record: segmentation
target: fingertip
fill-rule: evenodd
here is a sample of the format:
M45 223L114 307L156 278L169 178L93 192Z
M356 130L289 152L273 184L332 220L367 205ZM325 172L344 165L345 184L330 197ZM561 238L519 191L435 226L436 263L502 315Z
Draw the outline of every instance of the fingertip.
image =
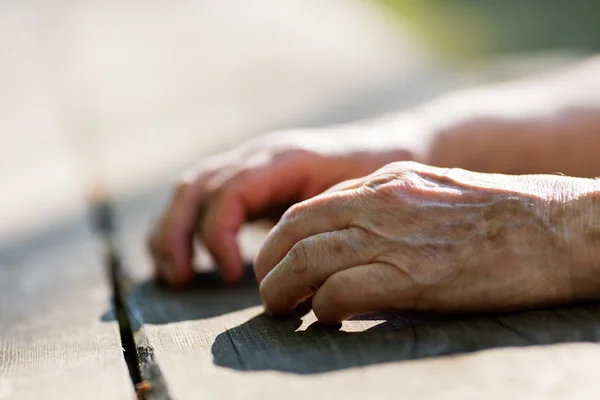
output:
M384 263L373 263L354 267L334 274L322 285L313 298L313 309L318 320L326 324L337 323L357 315L394 309L413 309L415 300L419 298L420 289L398 268L392 265Z
M344 317L332 315L318 315L315 311L315 315L318 321L322 324L328 326L333 326L341 324L344 320L351 318L353 315L350 314Z
M242 280L244 275L243 264L241 260L233 264L227 265L224 264L219 267L219 274L222 279L225 283L229 285L233 285L237 284Z
M182 288L188 285L192 281L194 273L192 268L186 268L184 269L176 268L170 270L169 279L169 283L171 287L178 288Z
M262 281L259 285L259 291L263 305L265 314L272 317L276 316L279 314L273 310L274 306L269 293L268 288L265 284L266 280L262 280Z
M163 257L155 263L155 275L157 280L170 287L177 288L185 287L193 278L193 268L191 262L183 265L177 266L173 263L171 259L167 257Z
M190 263L193 256L193 234L190 230L189 232L176 225L172 225L165 231L162 250L164 254L169 254L176 266L185 269L188 263Z
M319 322L325 325L335 325L353 316L352 313L346 312L336 304L335 300L325 288L325 290L321 289L313 296L312 305L313 311Z
M225 283L230 284L236 284L242 279L245 273L244 264L240 249L237 240L237 233L245 221L245 210L243 202L236 196L234 192L229 192L225 194L221 194L219 201L213 199L213 201L206 210L206 216L201 225L197 227L197 232L216 263L219 274Z
M245 274L244 264L240 249L235 234L233 233L222 235L222 240L219 246L215 246L210 250L216 262L219 273L224 282L230 285L235 285L241 281Z
M192 239L192 234L185 231L180 227L175 224L172 224L164 228L160 245L159 253L163 256L160 265L160 272L168 283L175 286L182 286L189 282L192 278L194 269L193 264L194 253Z
M272 275L268 274L262 281L259 286L259 291L266 314L272 316L281 316L293 313L297 305L293 305L282 302L282 300L273 289L277 283L271 279Z

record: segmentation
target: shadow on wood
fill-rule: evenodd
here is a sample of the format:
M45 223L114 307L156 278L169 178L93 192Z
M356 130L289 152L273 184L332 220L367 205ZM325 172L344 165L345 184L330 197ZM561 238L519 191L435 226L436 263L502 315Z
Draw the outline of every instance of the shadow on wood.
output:
M216 365L237 370L270 370L301 374L312 374L377 364L445 355L465 353L499 347L539 345L572 342L600 342L600 302L576 306L489 315L444 315L428 313L392 312L359 316L342 327L327 327L316 322L301 330L303 314L308 310L301 310L294 316L282 320L260 315L217 335L212 346L213 361ZM150 281L134 286L128 297L144 323L158 324L205 319L245 309L261 304L257 286L249 265L246 276L241 284L234 287L225 286L215 273L198 274L192 285L184 290L167 290ZM111 320L111 312L105 312L103 320Z
M209 318L262 304L251 265L247 264L245 278L236 286L226 286L216 272L207 272L197 274L191 284L184 289L173 290L164 287L152 279L133 286L128 295L128 302L140 315L142 322L150 324L164 324L183 321ZM114 320L114 314L112 309L104 313L101 317L102 321Z
M271 370L302 374L311 374L362 366L444 355L465 353L498 347L538 345L569 342L597 342L600 336L600 304L588 304L582 306L487 316L455 316L397 312L359 317L359 319L372 318L386 321L361 332L346 332L314 322L304 331L295 331L302 325L299 317L280 320L261 315L219 335L212 346L214 363L220 366L240 370Z

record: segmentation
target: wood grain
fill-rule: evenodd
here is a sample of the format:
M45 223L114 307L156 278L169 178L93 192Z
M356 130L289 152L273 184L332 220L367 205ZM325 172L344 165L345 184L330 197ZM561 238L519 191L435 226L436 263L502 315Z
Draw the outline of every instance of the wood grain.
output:
M123 360L117 326L114 322L101 321L102 313L109 303L110 296L97 249L84 215L80 215L60 229L41 232L39 236L0 250L0 399L126 399L132 397L133 389Z
M341 397L355 399L373 396L395 398L399 395L417 398L493 398L504 399L509 396L538 399L594 398L600 394L600 384L593 373L600 364L600 304L590 304L555 309L491 315L449 316L420 313L393 312L359 317L333 328L321 326L311 312L284 319L274 319L263 315L257 288L250 273L239 287L224 287L214 273L199 274L191 287L182 291L171 291L160 287L148 278L151 269L141 239L145 233L147 213L164 202L164 191L157 191L122 205L120 215L123 226L122 239L128 252L129 266L141 280L130 293L129 302L144 322L146 332L171 394L177 399L204 397L229 399L322 398ZM243 238L248 256L260 243L261 235L248 230Z
M45 7L29 1L0 6L0 105L0 179L2 183L0 240L9 239L0 250L0 399L128 399L132 393L109 303L109 295L98 253L81 209L80 188L70 181L91 154L65 151L90 147L109 160L103 174L120 193L134 193L206 152L222 149L266 128L288 126L311 115L312 124L332 122L411 105L442 90L468 83L463 74L429 65L428 57L391 31L386 18L359 1L287 1L275 3L265 0L228 7L219 2L164 3L139 5L91 1L67 1L59 7ZM594 393L598 347L580 341L595 340L596 309L588 308L490 318L420 321L418 317L394 314L349 321L337 331L316 326L312 314L278 322L264 317L251 279L235 290L221 287L212 277L200 277L195 288L179 293L162 290L147 281L150 270L143 243L146 230L163 201L165 188L121 202L122 247L138 283L128 299L142 320L153 358L159 363L175 398L313 398L339 396L354 398L410 396L419 398L442 394L457 398L504 397L524 390L534 398L559 398ZM572 345L479 351L486 348L530 344L536 340L546 343L573 341ZM338 115L329 115L341 100L355 99ZM439 354L467 352L471 354L436 358ZM503 67L497 79L506 79Z

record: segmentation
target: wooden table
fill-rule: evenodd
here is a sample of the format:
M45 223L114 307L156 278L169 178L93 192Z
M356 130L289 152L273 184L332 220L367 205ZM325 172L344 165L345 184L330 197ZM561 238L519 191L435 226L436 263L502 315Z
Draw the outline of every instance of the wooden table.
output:
M600 398L599 304L489 316L440 316L399 312L359 317L334 328L321 327L310 312L281 320L264 317L254 280L250 277L238 288L223 288L213 275L201 275L192 288L179 293L159 288L151 281L149 260L144 248L145 233L170 191L172 173L192 159L232 145L252 133L301 120L320 121L321 111L347 97L360 98L358 110L377 104L400 107L453 87L490 78L490 70L471 78L421 63L413 48L394 38L361 1L342 0L329 2L281 0L275 10L271 1L239 2L237 7L224 7L222 2L128 5L91 1L65 1L58 9L21 1L0 14L0 242L0 399L134 399L134 374L124 359L134 353L127 337L130 333L142 376L153 385L149 397L183 399L380 398L533 399ZM87 188L80 167L88 154L77 151L93 137L108 148L106 178L111 184L118 244L131 285L123 281L132 333L116 320L112 289L86 204ZM249 231L243 237L248 257L260 243L260 233ZM397 97L382 96L377 100L359 93L378 84ZM521 74L498 68L499 79Z
M600 362L600 304L506 314L470 316L446 316L397 312L359 317L332 328L319 325L307 309L283 321L263 316L257 288L251 273L239 288L224 288L214 274L201 273L191 288L182 292L168 291L148 279L148 259L139 240L149 212L160 205L163 196L151 193L116 207L126 262L137 282L129 292L128 301L135 317L144 323L144 345L151 348L169 393L174 398L272 399L287 398L364 398L374 395L385 398L407 397L412 398L533 398L547 399L592 398L600 394L600 385L596 372ZM247 255L260 241L260 231L247 230L242 236Z
M591 304L574 307L487 316L445 316L399 312L358 317L335 328L320 326L310 312L281 320L263 316L256 285L251 275L237 288L224 288L213 273L201 273L189 289L175 292L157 286L149 277L149 263L142 241L151 212L164 201L165 190L156 190L116 204L115 213L118 223L118 241L128 273L134 279L127 296L144 377L155 385L148 398L274 399L285 398L365 398L374 395L385 398L502 398L508 397L549 399L594 398L600 393L597 369L600 364L600 305ZM101 265L99 249L83 214L48 236L2 252L2 297L19 303L0 303L2 319L0 334L0 398L68 398L115 399L132 398L133 389L120 348L118 329ZM247 254L260 242L260 232L249 230L243 234Z
M0 367L0 399L118 399L131 397L131 384L123 359L117 323L101 321L101 316L110 302L110 291L106 282L97 241L93 237L85 215L80 214L53 231L43 232L25 242L0 249Z

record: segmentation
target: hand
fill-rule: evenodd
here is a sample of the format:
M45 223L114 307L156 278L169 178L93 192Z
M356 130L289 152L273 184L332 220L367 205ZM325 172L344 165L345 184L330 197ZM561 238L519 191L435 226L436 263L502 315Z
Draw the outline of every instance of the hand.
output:
M224 280L231 283L238 281L243 275L243 264L236 238L236 234L244 222L259 218L264 213L278 207L286 208L290 205L316 195L334 184L344 180L365 175L394 160L412 159L411 152L404 150L382 150L361 148L361 142L373 143L370 137L345 127L307 131L280 132L256 139L243 146L205 160L198 166L184 176L177 187L169 205L149 236L149 247L154 260L157 275L172 285L185 285L193 277L193 239L197 238L206 246L219 266L219 271Z
M564 302L573 299L573 243L569 243L563 204L578 193L568 185L572 178L546 175L532 176L515 176L473 173L465 170L436 168L414 163L400 163L388 165L366 177L339 184L325 193L295 205L287 211L270 233L254 262L262 298L267 311L275 315L289 313L300 303L312 297L312 307L317 317L324 323L336 323L357 314L391 309L462 311L504 310Z

